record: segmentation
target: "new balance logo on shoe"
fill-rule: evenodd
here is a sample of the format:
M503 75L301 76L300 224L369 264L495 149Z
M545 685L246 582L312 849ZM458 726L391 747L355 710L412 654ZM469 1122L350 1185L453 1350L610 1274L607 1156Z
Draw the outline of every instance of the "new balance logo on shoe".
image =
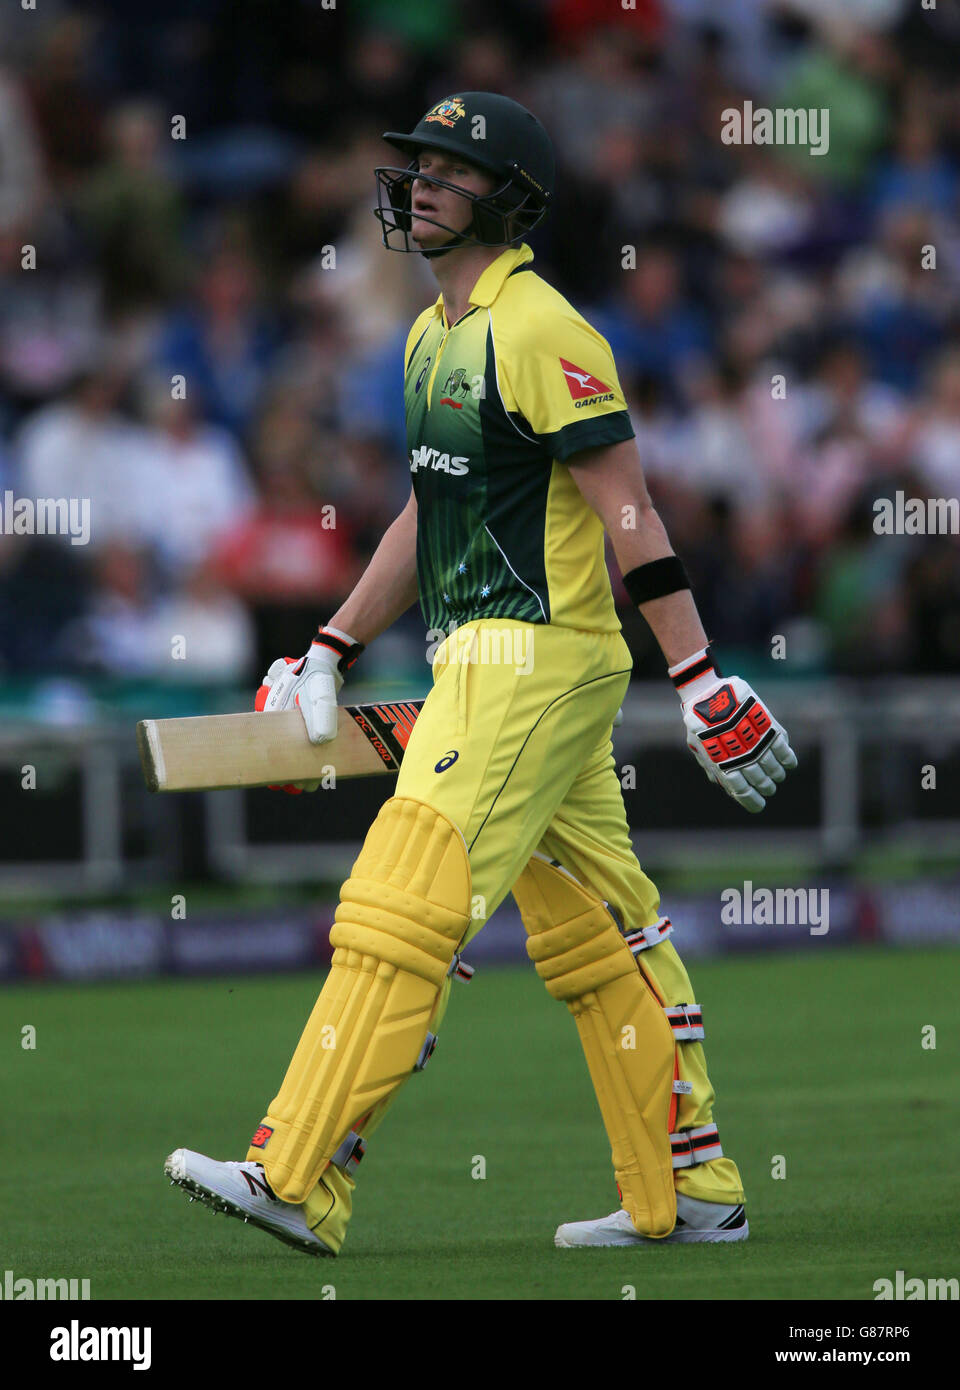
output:
M244 1169L240 1169L240 1174L247 1184L251 1195L256 1198L258 1190L271 1201L277 1202L278 1200L266 1182L261 1180Z

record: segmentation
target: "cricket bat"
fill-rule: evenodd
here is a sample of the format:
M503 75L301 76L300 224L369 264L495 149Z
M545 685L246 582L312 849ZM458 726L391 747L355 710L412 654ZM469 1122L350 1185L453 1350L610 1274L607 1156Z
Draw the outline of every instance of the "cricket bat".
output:
M397 771L424 700L338 707L338 733L332 741L316 745L309 742L301 712L296 709L267 713L243 713L140 721L137 726L137 740L146 784L151 791L192 791L263 786L322 778L332 767L337 777L349 778Z

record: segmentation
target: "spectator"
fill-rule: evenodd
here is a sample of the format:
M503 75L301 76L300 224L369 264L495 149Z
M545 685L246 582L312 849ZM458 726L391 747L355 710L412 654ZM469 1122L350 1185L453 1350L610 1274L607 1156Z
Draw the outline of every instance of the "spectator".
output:
M93 16L74 10L41 31L41 46L32 64L28 84L29 99L37 123L49 178L59 196L72 196L100 159L102 150L103 100L92 78L93 67L92 58L97 26Z
M151 375L142 385L141 396L147 427L141 436L145 467L149 478L149 512L144 529L169 572L182 566L190 570L210 554L223 534L242 523L255 507L255 493L243 456L234 436L219 426L205 423L194 395L174 400L168 380Z
M207 564L184 572L180 587L170 594L158 596L146 552L118 542L102 548L94 562L94 586L86 612L69 626L60 639L60 653L83 671L125 679L154 679L172 683L239 682L253 677L253 626L245 607L221 586Z
M105 312L112 318L160 308L183 286L186 273L181 227L182 211L179 194L164 168L160 150L169 145L169 133L164 127L162 111L146 102L128 104L112 112L108 124L108 158L85 184L77 199L81 221L92 244L103 285Z
M639 250L635 268L625 275L622 290L593 313L592 320L609 342L621 373L627 375L642 372L657 377L675 398L680 396L691 372L705 361L710 346L708 326L703 314L686 299L682 290L682 272L676 255L664 246L650 245Z
M119 540L132 545L146 543L158 503L151 486L152 478L140 431L117 410L125 382L116 367L104 361L79 376L67 398L44 406L28 419L16 440L15 455L18 465L18 485L24 496L89 499L91 522L91 549Z
M873 184L873 204L880 215L901 206L908 206L947 218L955 208L958 192L958 175L953 163L939 150L940 123L937 117L937 94L930 90L913 95L897 124L893 153L879 165Z
M202 400L208 419L242 437L256 409L279 344L270 317L258 302L258 273L249 253L244 247L221 244L197 273L196 302L173 313L161 330L156 352L156 363L171 374L183 377L187 392L195 391Z
M633 15L612 13L604 24L588 17L587 7L578 1L582 23L570 31L571 42L557 47L558 58L547 64L530 91L531 100L562 150L568 166L582 173L590 171L596 148L610 129L625 126L641 128L654 114L659 91L658 81L644 64L645 40Z
M62 640L70 625L81 617L87 601L89 582L85 558L80 548L62 544L55 538L43 537L0 535L0 673L7 682L22 681L25 673L54 674L73 664L72 655Z
M152 626L156 605L143 551L118 540L102 546L93 563L93 588L87 610L64 632L60 649L73 665L88 673L108 674L124 678L139 678L153 674L159 664Z
M168 683L228 683L235 685L253 681L259 673L257 668L255 627L247 606L222 584L211 561L186 570L179 587L158 602L147 626L146 644L151 656L151 675Z
M873 514L869 498L861 497L852 504L834 545L822 555L812 608L826 634L833 668L841 674L865 676L896 670L903 661L909 642L906 607L901 583L905 552L900 537L877 536L873 530Z
M854 332L866 351L872 375L904 393L918 389L927 364L945 341L947 301L943 276L925 267L925 249L932 245L933 231L926 214L908 207L897 207L885 213L878 242L850 253L837 268L838 297L850 315Z
M752 147L741 152L743 176L731 186L720 200L717 215L717 228L730 248L747 256L784 255L800 245L810 232L817 211L807 182L796 167L770 155L765 148Z
M309 481L315 430L310 417L282 398L267 409L259 424L254 448L262 496L253 513L225 534L215 558L216 573L225 586L248 604L256 622L259 663L264 671L279 652L300 650L325 608L337 606L359 576L361 567L353 548L349 522L336 503L319 496Z
M752 450L743 407L743 380L737 368L731 363L708 364L690 377L689 395L692 408L678 434L676 445L676 474L691 490L725 500L728 504L749 511L765 494L765 479Z
M803 53L770 104L775 108L827 111L829 118L829 143L825 154L814 157L803 145L785 146L777 152L785 159L800 166L808 177L829 180L841 190L856 190L864 184L886 136L889 117L887 87L894 65L893 53L885 37L852 23L830 26L828 45L810 48Z
M922 484L933 497L960 497L960 347L952 346L936 362L928 389L921 399L912 424L912 456Z
M916 555L905 576L905 598L909 647L908 660L912 671L928 674L955 674L960 672L960 552L955 541L945 537L932 538Z
M39 141L30 110L19 84L11 73L0 69L0 238L24 236L32 221L39 213L46 192Z

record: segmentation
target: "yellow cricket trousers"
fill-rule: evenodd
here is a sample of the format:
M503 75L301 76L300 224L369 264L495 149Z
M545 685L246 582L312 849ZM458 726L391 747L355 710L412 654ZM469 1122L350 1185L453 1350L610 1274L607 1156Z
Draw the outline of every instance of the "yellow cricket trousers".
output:
M478 932L509 891L536 850L556 860L613 909L627 932L652 925L659 919L659 894L634 855L610 738L612 722L625 695L632 666L630 652L620 633L599 633L499 619L473 621L455 630L436 650L433 661L434 684L410 737L395 795L427 802L461 829L470 859L473 898L472 923L460 949ZM680 1079L692 1083L692 1092L679 1096L675 1129L711 1124L714 1097L700 1042L684 1042L679 1048ZM675 1171L676 1188L687 1196L730 1204L745 1200L734 1161L725 1157ZM638 961L667 1006L696 1001L689 977L670 939L641 952ZM436 1019L438 1023L446 1004L446 990Z

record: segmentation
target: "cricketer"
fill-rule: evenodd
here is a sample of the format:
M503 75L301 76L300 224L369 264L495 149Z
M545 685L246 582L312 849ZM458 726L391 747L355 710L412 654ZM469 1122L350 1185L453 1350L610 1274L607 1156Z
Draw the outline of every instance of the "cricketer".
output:
M524 236L548 214L556 181L551 141L534 114L499 93L461 92L433 105L410 134L386 133L404 163L375 170L384 247L427 257L441 292L411 327L403 360L411 494L352 593L314 639L306 657L273 662L257 698L265 712L299 706L312 743L335 736L337 693L364 648L419 599L427 627L448 634L432 654L433 685L409 739L395 790L373 823L342 891L333 929L331 969L278 1091L257 1125L244 1161L225 1163L179 1148L165 1162L167 1176L205 1204L240 1217L307 1253L336 1256L345 1242L361 1154L403 1083L429 1060L455 977L472 974L460 956L509 891L520 907L530 956L550 996L566 1005L575 1023L611 1147L620 1205L610 1216L561 1224L554 1237L558 1247L742 1241L749 1236L740 1174L721 1146L704 1058L702 1017L655 888L633 853L610 734L632 672L604 561L607 532L629 594L654 633L677 693L688 745L710 779L748 811L759 811L797 761L783 729L744 680L722 674L699 618L685 573L651 501L609 344L536 270Z

